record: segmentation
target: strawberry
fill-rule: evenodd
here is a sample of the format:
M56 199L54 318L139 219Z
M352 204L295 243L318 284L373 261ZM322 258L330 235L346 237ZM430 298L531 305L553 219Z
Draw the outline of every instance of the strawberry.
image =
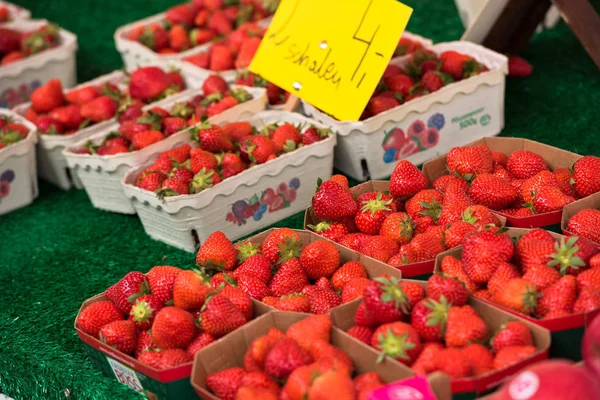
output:
M246 319L243 313L235 306L233 302L223 295L217 294L207 300L201 312L200 319L200 326L203 331L212 335L217 338L225 335L246 323Z
M566 241L564 237L559 241L555 243L555 252L550 255L551 259L547 264L547 265L555 268L563 275L567 274L576 275L587 268L587 262L593 254L597 253L597 248L583 237L573 236L569 236Z
M262 387L254 387L241 385L237 391L235 399L238 400L252 400L256 399L273 400L278 400L278 391L269 390ZM280 386L276 384L278 390Z
M431 216L435 222L437 222L444 199L443 193L433 189L425 189L415 194L414 196L407 200L405 205L406 213L412 218L416 218L419 216Z
M444 296L438 301L428 298L419 302L413 307L411 317L411 324L418 334L422 341L427 342L438 341L442 341L446 329L447 317L451 306Z
M529 268L523 276L523 278L529 281L535 285L538 290L542 290L550 286L559 280L561 276L559 272L555 269L546 265L536 265Z
M227 46L223 45L213 45L210 50L209 57L209 69L213 71L224 71L229 70L234 68L234 56L231 50Z
M552 172L554 176L558 183L560 190L566 195L573 197L577 196L573 187L571 183L572 175L572 171L567 168L557 168Z
M139 99L145 102L149 102L159 97L168 89L171 84L171 80L168 74L159 68L157 67L150 66L148 67L143 67L136 70L130 75L129 91L132 97Z
M310 301L310 312L313 314L327 314L331 309L340 305L341 303L341 298L331 287L325 288L314 286L306 286L302 291L303 294L307 295Z
M267 355L275 344L283 337L283 333L276 328L271 328L266 335L261 336L255 339L251 342L244 358L244 366L248 372L255 371L260 371L264 370L264 362Z
M276 156L276 147L273 141L265 136L257 135L248 137L242 142L240 144L241 154L244 159L257 164L261 164L271 160Z
M250 64L260 45L261 39L257 37L249 37L244 39L242 43L238 54L235 61L235 68L240 69L247 68Z
M327 138L332 134L331 130L327 128L318 128L314 125L310 125L303 133L302 131L301 141L303 145L309 145L318 142Z
M400 212L396 213L392 213L387 215L380 228L379 233L380 235L388 237L396 241L400 245L409 243L412 238L414 226L411 218L405 213Z
M381 193L377 193L376 199L365 201L367 202L359 202L361 207L355 216L355 222L357 227L361 232L374 235L379 233L381 227L386 217L392 213L390 205L392 203L392 199Z
M589 270L582 273L577 276L577 288L580 292L587 287L592 288L596 290L600 290L600 270L596 268Z
M137 340L136 348L134 352L134 357L139 359L140 355L145 352L154 350L156 349L156 345L153 340L151 334L147 331L143 330L139 332Z
M307 313L311 312L311 302L308 296L301 293L292 293L292 294L281 297L278 302L276 308L282 311L289 311Z
M515 77L522 78L530 76L533 72L533 68L531 64L521 57L516 55L510 55L508 61L508 75L511 77Z
M316 225L308 225L308 228L320 235L330 240L335 241L341 238L341 237L350 233L348 226L342 223L336 222L321 221Z
M353 380L354 387L356 392L360 392L365 388L371 385L375 384L384 385L383 381L379 374L375 372L368 372L360 375L356 376Z
M417 358L421 350L421 343L418 334L411 325L403 322L393 322L384 324L377 328L374 333L372 339L372 346L381 352L378 359L381 360L388 356L406 365L410 366Z
M435 234L429 233L423 233L415 236L413 238L409 245L413 255L412 262L419 262L433 259L440 253L446 250L441 238Z
M233 273L233 277L237 280L242 275L247 275L252 276L266 283L270 282L271 276L271 263L266 257L261 254L256 254L247 258Z
M253 134L255 128L251 124L247 122L242 121L240 122L236 122L225 124L221 126L222 130L234 141L239 141L245 137Z
M243 388L259 388L264 389L272 393L278 394L280 389L279 384L272 380L269 376L262 372L249 372L244 375L241 381L240 390ZM238 391L238 398L239 396L239 389ZM274 397L277 399L277 396Z
M205 274L197 270L186 270L180 272L176 278L174 283L173 292L174 305L185 310L192 310L201 308L206 298L213 290L210 280Z
M238 285L242 291L252 298L258 300L262 300L264 297L272 295L270 290L265 282L250 275L242 275L237 279Z
M276 296L283 296L302 291L303 288L309 284L308 279L304 270L297 258L292 259L283 263L279 269L275 274L269 285L270 291Z
M164 139L164 135L158 131L144 131L136 133L132 138L131 141L134 150L139 150L143 148L147 147Z
M241 382L246 373L241 367L233 367L214 373L208 374L206 377L206 387L217 397L224 400L234 400Z
M93 86L85 86L85 87L69 90L65 95L66 100L70 103L78 104L79 105L83 105L87 103L100 96L101 94L99 87Z
M168 117L163 120L164 129L163 129L164 135L167 137L188 127L187 121L185 119L178 117Z
M230 271L234 269L236 265L236 254L235 249L231 241L221 232L218 231L211 234L202 245L199 250L196 257L196 262L200 267L210 269L217 269L226 271Z
M499 210L498 212L506 216L510 216L519 218L523 218L528 217L534 215L533 211L529 208L509 208L507 209Z
M244 291L242 285L239 287L237 287L226 285L223 287L219 288L218 293L223 296L229 299L242 313L248 322L252 318L254 310L252 300L249 294Z
M458 280L458 279L439 274L434 274L427 280L427 294L429 298L440 302L443 296L449 303L455 306L461 306L467 303L469 293L463 283Z
M472 369L474 376L485 374L493 370L493 363L494 357L489 349L480 344L470 344L461 349L462 354L468 359Z
M22 33L16 30L5 28L0 28L0 53L5 54L15 51L19 50L21 46Z
M159 347L164 349L173 348L186 348L196 336L197 329L194 317L191 313L176 307L168 306L161 309L156 316L151 330L152 338Z
M353 326L345 333L364 343L371 346L371 339L373 334L373 330L367 327L361 326ZM359 377L355 378L356 379Z
M590 258L589 263L590 268L594 269L595 268L600 268L600 253L598 253Z
M235 106L240 103L235 97L230 96L226 96L221 99L215 103L209 105L206 109L206 113L208 117L212 117L221 113Z
M118 103L114 100L108 96L100 96L82 105L80 111L81 115L84 119L88 119L94 122L99 122L104 121L110 119L114 117L117 111L118 107Z
M365 307L372 313L375 321L380 324L392 322L400 320L405 313L408 313L409 301L407 297L400 287L400 282L396 277L385 277L374 278L364 290L363 295Z
M367 106L367 110L373 115L377 115L384 112L394 108L400 105L400 104L396 98L392 97L378 96L373 96L369 101Z
M106 344L125 354L132 354L136 347L137 338L136 329L134 322L127 320L117 320L119 321L114 321L107 324L102 327L99 332L99 339Z
M444 243L447 248L453 248L461 245L463 241L466 236L477 231L477 227L470 223L462 221L453 222L444 232Z
M149 171L141 174L136 180L136 185L142 189L154 192L158 190L162 187L162 182L166 179L166 175L160 172L156 171Z
M521 185L520 193L522 198L525 203L531 203L534 198L537 197L537 193L541 188L546 186L559 187L559 183L553 174L553 173L547 170L544 170L529 178L524 181Z
M353 363L349 356L342 350L322 340L318 340L313 343L310 350L311 357L318 363L318 368L322 368L326 370L331 368L327 368L330 364L334 364L336 369L341 370L349 376L352 374L354 367Z
M183 60L195 65L201 68L206 69L210 68L209 67L211 55L207 52L202 52L204 53L200 53L186 57ZM196 33L193 29L190 34L194 33L191 38L192 43L198 43L202 41L200 32ZM215 34L211 31L208 31L208 36L212 38ZM229 49L226 50L229 51Z
M470 56L453 51L447 51L442 53L439 57L442 62L441 70L451 75L454 79L458 80L476 75L481 72L486 70L485 66L479 63Z
M473 201L462 189L462 188L456 185L449 185L446 189L443 206L438 221L437 220L438 225L446 225L461 220L464 212L469 206L473 205Z
M146 275L151 293L160 299L163 303L167 303L173 299L173 289L175 280L177 276L182 270L176 267L170 266L154 266Z
M510 346L504 348L497 353L493 365L494 369L502 369L509 366L516 364L522 360L527 358L537 352L537 349L533 346Z
M397 93L404 97L409 95L410 91L414 84L413 80L409 76L402 74L399 74L383 78L385 84L390 91Z
M166 197L173 196L184 195L189 194L189 185L175 178L166 178L163 182L160 190L157 191L157 198L162 199Z
M506 167L509 173L516 179L527 179L532 177L542 171L548 171L548 165L542 157L532 152L524 150L518 150L511 153L507 161Z
M342 399L355 399L355 394L352 381L347 372L328 368L323 374L318 376L313 382L308 391L308 399L329 399L334 390L338 398Z
M439 351L434 358L435 369L444 373L453 379L466 378L473 375L473 371L471 363L465 352L459 349L452 348L448 348Z
M470 235L466 237L463 243L463 264L466 274L475 282L488 282L497 267L498 263L510 261L514 253L514 248L511 238L505 233L495 233L488 231L482 231Z
M285 338L278 342L271 350L268 354L265 360L265 373L270 376L276 379L285 379L297 368L303 365L311 364L312 360L311 355L294 340L291 338Z
M147 330L151 328L156 315L163 307L163 303L157 296L151 295L144 295L139 297L134 301L129 314L129 319L133 321L138 329Z
M215 38L215 34L212 30L208 29L203 29L193 28L189 33L189 39L192 47L200 45L211 42ZM185 58L185 60L195 64L197 63L193 61L197 61L199 56L201 56L202 61L207 60L201 65L197 65L204 69L208 69L208 53L201 53L196 55Z
M506 181L493 175L484 173L479 175L472 181L468 194L471 199L477 203L487 207L493 210L499 210L508 207L518 199L519 195L516 189Z
M266 237L262 244L262 253L274 264L280 264L300 255L300 249L302 245L302 242L299 235L294 230L287 228L276 228Z
M342 293L342 303L344 304L356 299L362 297L363 292L365 287L370 283L369 279L365 278L353 278L343 286Z
M148 293L148 282L145 275L140 272L134 271L127 274L115 284L108 288L105 293L108 298L119 307L119 309L124 313L128 315L132 308L132 305L138 297Z
M165 15L166 20L172 25L181 24L189 26L193 26L194 22L194 18L196 13L195 7L191 4L184 4L186 3L173 6L166 10Z
M176 52L184 51L190 48L192 44L189 38L187 30L181 25L173 25L168 33L169 40L169 44L170 48Z
M338 243L343 246L347 247L353 250L358 251L363 242L371 236L361 233L352 233L343 236L339 238Z
M358 278L367 278L368 276L364 266L358 262L350 261L345 263L338 269L334 273L331 278L331 282L334 289L338 291L342 291L344 286L353 279Z
M190 153L191 158L190 161L190 168L194 175L198 174L203 168L206 171L217 170L217 159L214 154L199 148L194 148Z
M537 213L544 213L561 210L565 206L577 200L573 197L565 195L558 187L544 186L538 190L533 200L533 207Z
M448 313L445 337L445 342L448 347L462 347L468 344L482 342L487 339L488 329L485 323L470 305L466 305L462 307L451 307Z
M455 175L444 175L432 182L432 188L440 192L441 193L445 193L448 186L451 185L458 185L462 190L465 194L468 190L468 185L466 181L460 178Z
M437 71L426 71L421 80L421 83L424 89L431 93L435 92L448 84L453 82L455 80L448 74L443 72Z
M398 252L399 248L398 243L389 237L377 235L379 236L367 236L362 240L359 248L359 252L382 262L386 262L391 257Z
M573 167L573 186L579 197L582 198L591 195L600 191L600 184L597 179L597 175L600 170L600 157L592 156L585 156L576 161Z
M367 307L364 301L361 301L358 306L355 313L355 317L354 321L357 326L363 326L372 328L376 328L379 324L376 317L375 312L367 308Z
M408 161L402 160L397 163L390 179L389 189L390 193L393 197L400 198L409 197L414 195L418 192L427 188L428 184L427 180L422 172L418 168Z
M533 346L533 339L530 331L527 325L519 321L509 321L501 326L492 339L491 342L493 350L496 354L506 347L515 346Z
M68 129L77 129L84 123L84 119L80 112L80 106L72 104L56 108L50 111L49 116L53 119L59 121Z
M451 173L457 174L469 181L473 179L477 175L485 173L490 174L493 172L493 160L490 149L485 145L478 145L480 146L468 147L458 147L452 148L446 157L448 169Z
M326 181L321 183L312 199L312 206L315 216L322 220L328 220L336 221L356 214L358 207L357 203L353 198L349 190L332 181Z
M301 142L301 137L300 132L294 125L289 123L286 123L279 126L274 132L271 139L272 139L279 153L280 151L289 152L295 150Z
M495 271L492 275L487 284L487 288L492 295L497 291L507 282L512 279L521 277L514 265L506 262L501 262L503 263L499 263Z
M223 151L233 151L233 145L230 138L227 135L218 125L213 125L203 122L197 126L193 134L194 138L199 141L203 149L210 152L217 153Z
M580 292L573 307L573 313L581 313L591 311L600 308L600 291L594 288L590 287L584 287Z
M568 222L567 229L570 233L582 236L594 242L600 243L600 224L600 210L592 209L583 209L572 216Z
M190 358L193 359L196 353L202 349L215 341L215 338L211 335L207 333L200 333L188 346L186 350L187 353Z
M430 342L423 344L421 353L415 362L411 367L414 372L418 375L425 376L431 373L436 371L435 358L438 352L439 352L445 348L443 344L435 342Z
M76 322L76 326L85 333L92 336L97 337L100 331L103 326L114 321L123 320L123 315L119 309L114 304L109 301L99 301L91 304L81 311L77 317Z
M514 278L507 282L493 293L492 300L501 305L514 311L529 315L537 308L539 295L534 284L525 279L519 278Z
M454 277L464 283L466 287L471 293L477 291L479 288L477 284L471 280L464 270L461 260L458 259L452 256L445 256L442 260L441 264L441 268L442 272L446 275Z
M473 293L473 296L480 299L487 300L491 301L493 296L491 292L489 290L485 289L481 289Z
M314 315L299 321L291 325L286 332L286 337L293 339L303 348L309 351L313 343L319 340L330 342L330 338L332 325L331 318L327 315Z
M202 90L205 95L210 95L217 92L223 94L228 90L228 85L226 81L222 77L218 75L211 75L203 82L202 86Z

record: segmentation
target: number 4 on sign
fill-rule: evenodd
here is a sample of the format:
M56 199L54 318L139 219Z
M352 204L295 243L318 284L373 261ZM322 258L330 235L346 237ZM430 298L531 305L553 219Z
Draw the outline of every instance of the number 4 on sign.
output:
M407 24L412 12L411 8L395 0L282 0L250 66L250 70L290 92L292 98L285 109L292 107L293 96L297 96L341 120L358 120L377 85L395 50L399 39Z

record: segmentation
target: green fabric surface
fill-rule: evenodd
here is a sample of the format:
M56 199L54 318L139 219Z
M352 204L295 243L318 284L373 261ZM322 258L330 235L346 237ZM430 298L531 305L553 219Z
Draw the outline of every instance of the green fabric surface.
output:
M130 270L146 271L154 265L168 264L184 267L193 265L194 256L148 238L137 217L114 214L94 209L84 191L72 190L65 192L41 182L40 196L33 205L0 217L0 307L0 392L17 399L121 399L136 398L136 394L92 367L73 328L74 319L79 307L84 300L104 290ZM523 55L535 66L535 74L528 79L507 81L504 136L526 137L583 154L599 154L597 127L597 106L600 102L600 81L597 69L566 25L562 21L557 28L537 35ZM139 0L17 0L18 4L31 10L34 18L46 18L77 34L79 42L78 75L80 83L121 67L121 59L114 47L113 32L121 25L159 12L177 2L164 0L143 1ZM404 0L415 9L407 29L438 41L458 40L464 30L452 0ZM302 215L298 214L277 225L302 228ZM600 0L593 2L598 10Z

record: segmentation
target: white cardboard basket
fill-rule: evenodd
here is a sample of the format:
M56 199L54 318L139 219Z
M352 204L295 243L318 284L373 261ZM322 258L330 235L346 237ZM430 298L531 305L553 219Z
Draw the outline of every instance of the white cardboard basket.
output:
M479 75L447 85L436 92L414 100L363 121L348 121L340 122L307 103L303 102L305 114L330 127L338 134L338 144L336 148L335 167L358 180L377 179L385 178L390 176L398 160L405 159L417 165L448 151L453 147L463 145L479 138L499 134L504 125L504 99L505 77L507 70L507 57L471 42L450 42L435 45L430 48L437 53L453 50L472 56L478 61L483 63L491 70ZM406 56L393 61L401 66L409 60Z
M37 154L39 174L42 178L65 190L69 189L73 186L79 189L84 188L77 175L70 170L63 152L64 149L98 132L104 131L112 126L116 122L114 118L78 131L70 135L40 135ZM200 87L203 79L184 63L174 60L149 63L143 66L158 66L166 70L172 68L180 69L188 89L173 95L168 99L175 99L185 95L190 90L194 90ZM122 89L126 88L128 78L124 72L118 70L111 73L79 85L75 89L92 85L101 85L108 82L116 84ZM13 111L23 116L30 106L30 102L15 107ZM147 109L153 107L156 103L143 107ZM135 68L129 71L132 72Z
M4 214L29 204L38 196L38 190L36 170L35 149L35 144L37 140L36 126L16 114L6 109L0 109L0 114L10 116L18 123L25 125L30 131L27 137L19 142L6 147L0 150L0 184L4 189L8 186L8 194L4 197L0 194L0 215ZM12 175L10 181L5 178L9 175ZM1 193L5 193L2 189Z
M124 64L126 68L134 68L136 65L161 60L180 60L186 57L208 49L211 44L210 42L187 50L176 54L160 54L136 41L127 39L127 34L139 25L145 26L155 23L162 23L166 21L165 12L124 25L115 31L114 38L117 49L121 55ZM265 27L270 23L271 19L270 17L257 22L260 26Z
M128 170L134 167L145 163L150 159L165 151L186 143L192 143L189 132L190 128L174 134L163 140L137 151L109 156L90 155L73 153L73 151L84 146L87 140L91 140L94 144L99 144L110 132L118 130L119 124L115 122L101 132L97 133L66 148L62 153L66 158L68 166L75 172L82 183L94 207L109 211L126 214L136 214L135 210L130 199L126 197L121 184L121 180ZM265 109L266 101L266 91L262 89L246 88L254 98L209 119L213 123L218 123L234 121ZM169 109L176 103L190 99L199 93L199 89L186 91L183 95L174 96L152 105Z
M189 252L194 252L212 232L219 230L232 240L262 229L276 222L301 211L310 204L315 183L319 177L326 180L331 176L333 165L333 151L336 141L335 134L328 139L303 147L263 164L255 166L223 181L214 187L197 194L168 197L162 201L157 198L155 193L143 190L135 186L136 177L148 164L130 170L125 176L122 181L126 196L131 199L146 232L152 238ZM319 127L326 127L296 113L273 111L263 111L249 118L242 118L258 128L273 122L313 123Z
M193 64L184 61L186 64L190 64L196 70L198 74L206 78L207 77L214 74L218 74L224 78L228 82L234 82L239 74L242 70L238 69L234 69L225 71L217 72L207 69L201 68ZM401 36L421 43L424 48L430 48L434 44L431 40L415 34L405 31ZM208 48L195 48L190 52L185 56L203 52L208 50ZM401 56L392 59L392 62L398 62L408 57L409 55Z
M5 24L19 20L26 20L30 19L31 15L30 11L26 9L9 2L4 1L0 1L0 6L6 6L9 10L12 20L5 23L0 23L0 26L4 27Z
M32 92L49 80L55 78L60 79L64 88L70 88L76 84L76 63L75 54L77 50L77 39L75 35L61 28L59 29L60 45L54 49L49 49L4 66L0 66L0 107L12 108L18 104L28 101ZM36 29L49 22L45 20L17 20L2 25L3 27L25 32Z

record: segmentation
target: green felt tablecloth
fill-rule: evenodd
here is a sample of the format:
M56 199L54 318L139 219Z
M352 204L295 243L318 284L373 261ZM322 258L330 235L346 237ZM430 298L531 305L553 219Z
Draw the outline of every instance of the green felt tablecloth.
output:
M154 265L169 264L184 267L194 264L194 256L148 238L137 217L113 214L92 208L84 191L72 190L64 192L42 182L40 196L31 206L0 217L0 392L19 400L65 398L65 392L72 399L109 399L136 398L136 394L91 367L73 328L74 317L82 301L102 291L130 270L146 271ZM526 80L507 80L504 135L530 138L584 154L599 154L598 107L600 103L600 81L598 71L566 25L561 22L556 28L537 35L524 55L535 67L535 74ZM80 83L121 67L121 59L114 47L113 32L121 25L159 12L177 2L165 0L16 0L19 4L31 10L34 18L46 18L77 34L79 42L78 75ZM415 9L407 29L438 41L458 40L463 29L452 0L405 0ZM279 224L301 229L302 217L298 214Z

